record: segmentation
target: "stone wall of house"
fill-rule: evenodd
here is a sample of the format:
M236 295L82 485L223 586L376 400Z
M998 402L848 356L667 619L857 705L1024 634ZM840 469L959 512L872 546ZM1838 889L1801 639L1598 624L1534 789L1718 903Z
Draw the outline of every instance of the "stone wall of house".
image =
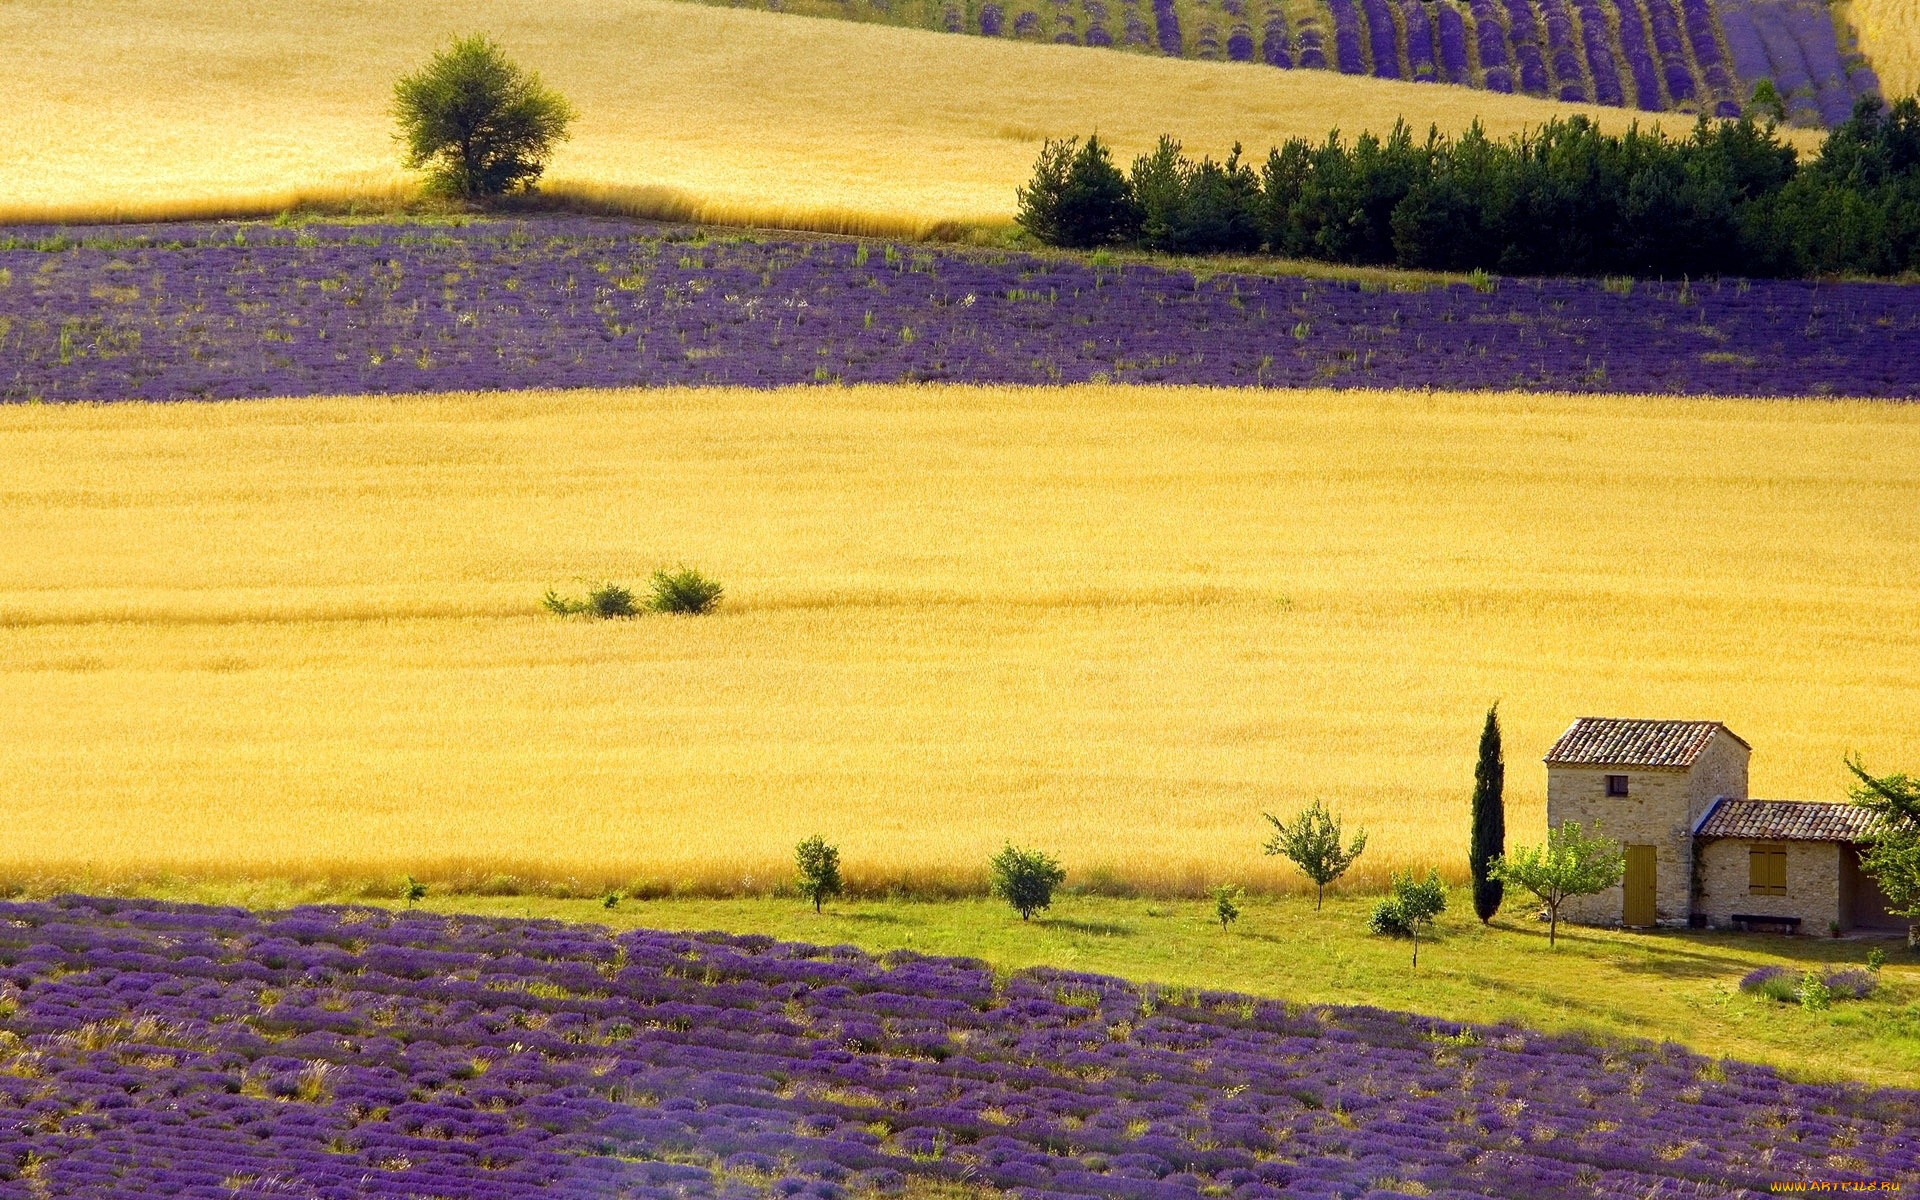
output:
M1704 844L1700 854L1702 894L1696 900L1696 911L1704 913L1710 926L1726 927L1734 913L1800 917L1800 932L1825 935L1831 922L1844 921L1842 906L1842 844L1831 842L1783 842L1787 852L1786 895L1753 895L1750 891L1750 841L1720 838Z
M1717 796L1747 798L1749 750L1723 730L1715 733L1689 768L1548 767L1548 821L1551 826L1574 819L1589 833L1596 828L1625 845L1654 845L1656 865L1656 921L1665 924L1685 925L1694 909L1692 829ZM1623 915L1623 889L1617 886L1592 896L1570 898L1562 910L1566 919L1580 923L1619 924ZM1606 777L1611 774L1628 775L1627 797L1606 796Z
M1740 799L1748 798L1750 750L1723 731L1717 731L1695 759L1690 772L1693 783L1693 805L1689 823L1697 822L1716 798L1723 796Z
M1625 845L1651 844L1656 848L1656 920L1684 924L1690 910L1690 851L1692 788L1688 773L1677 769L1580 768L1554 767L1549 769L1548 820L1554 827L1568 820L1578 821L1585 833L1598 832ZM1594 895L1570 898L1562 908L1563 919L1582 923L1618 924L1623 916L1623 888L1616 886ZM1629 777L1627 797L1606 796L1606 776L1625 773Z

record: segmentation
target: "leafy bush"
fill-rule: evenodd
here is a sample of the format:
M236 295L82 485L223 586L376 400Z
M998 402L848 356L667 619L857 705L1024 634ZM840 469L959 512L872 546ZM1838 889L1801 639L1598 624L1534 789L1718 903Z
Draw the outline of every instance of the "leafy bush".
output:
M480 34L454 41L417 73L403 77L395 85L392 112L400 126L407 167L428 170L431 191L467 199L497 196L519 189L531 189L543 171L556 143L563 140L575 114L571 106L533 75L508 62L498 45Z
M428 895L428 886L409 874L404 880L402 886L402 895L410 908Z
M647 607L651 612L695 615L706 614L716 606L725 591L722 585L691 568L684 567L676 571L659 570L654 573Z
M1389 896L1381 899L1375 904L1369 916L1368 927L1370 933L1381 936L1406 937L1412 935L1413 929L1399 905Z
M584 599L577 599L561 595L549 588L541 603L549 611L562 616L583 614L601 618L627 618L637 616L638 610L633 592L621 584L606 582L592 587Z
M1009 842L989 862L991 894L1006 899L1025 921L1035 912L1050 907L1053 890L1065 880L1066 872L1059 862L1042 851L1017 848Z
M1419 932L1424 927L1431 927L1433 920L1447 908L1446 889L1435 872L1430 871L1425 880L1418 880L1409 871L1394 873L1389 896L1376 904L1369 917L1369 931L1379 935L1411 938L1413 943L1413 965L1417 968Z
M821 835L816 834L798 843L796 850L797 887L801 894L813 903L817 914L824 900L842 894L844 887L839 868L839 853L837 847L826 843Z

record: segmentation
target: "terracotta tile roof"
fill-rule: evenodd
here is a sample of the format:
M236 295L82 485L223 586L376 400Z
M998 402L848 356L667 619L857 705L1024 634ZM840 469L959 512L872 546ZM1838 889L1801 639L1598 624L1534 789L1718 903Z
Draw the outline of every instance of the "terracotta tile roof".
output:
M1709 811L1695 835L1701 838L1728 838L1754 840L1793 840L1859 842L1872 834L1876 817L1869 810L1847 803L1720 798Z
M1724 732L1745 747L1747 743L1718 721L1649 720L1584 717L1577 719L1556 742L1544 761L1552 765L1621 766L1681 768L1689 767L1715 732Z

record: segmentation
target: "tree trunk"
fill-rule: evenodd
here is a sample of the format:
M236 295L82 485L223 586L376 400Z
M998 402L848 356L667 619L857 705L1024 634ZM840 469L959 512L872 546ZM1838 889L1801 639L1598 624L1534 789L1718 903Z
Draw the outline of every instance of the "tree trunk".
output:
M1557 905L1550 905L1549 909L1550 921L1550 948L1554 946L1557 930Z
M1412 965L1414 969L1417 969L1418 955L1418 940L1417 925L1413 925L1412 939L1413 943Z
M1316 882L1316 912L1321 910L1324 888L1324 883Z

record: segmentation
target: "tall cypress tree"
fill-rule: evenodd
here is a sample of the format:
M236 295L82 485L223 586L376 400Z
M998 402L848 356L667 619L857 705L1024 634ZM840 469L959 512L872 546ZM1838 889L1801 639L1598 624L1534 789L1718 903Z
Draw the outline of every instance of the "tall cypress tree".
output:
M1505 824L1503 799L1504 765L1496 702L1488 711L1480 742L1471 812L1470 867L1473 882L1475 911L1483 922L1488 922L1497 911L1503 898L1503 883L1489 875L1490 864L1504 853Z

